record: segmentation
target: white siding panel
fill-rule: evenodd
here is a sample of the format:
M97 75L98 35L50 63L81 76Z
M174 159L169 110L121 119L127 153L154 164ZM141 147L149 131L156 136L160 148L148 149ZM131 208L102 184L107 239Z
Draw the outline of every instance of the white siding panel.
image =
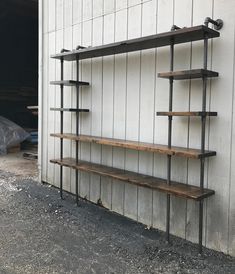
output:
M47 119L48 125L48 137L47 135L48 143L48 155L47 165L48 167L48 180L50 183L55 181L54 180L55 165L51 163L50 164L50 159L55 159L55 139L50 137L50 134L55 131L55 113L54 111L50 111L50 108L55 106L56 100L55 94L56 90L55 86L50 85L49 83L51 80L55 80L56 74L56 65L55 60L49 58L48 63L49 61L49 72L48 89L48 95L47 93L48 99L48 121ZM51 32L53 33L49 33L49 46L50 44L49 51L49 56L54 53L56 48L55 45L55 32Z
M55 0L52 0L48 1L49 8L48 6L49 17L48 20L49 18L49 23L48 30L49 32L54 31L55 31L56 23L55 17L56 9L56 2Z
M73 23L74 25L79 23L82 22L82 4L83 0L73 0L72 12L73 14Z
M128 0L120 0L116 1L116 9L118 12L118 10L127 8L127 6Z
M58 30L63 29L64 23L64 0L56 0L56 29ZM48 2L50 1L45 1Z
M92 97L91 116L92 122L91 120L92 126L91 131L92 135L97 136L102 136L102 114L103 92L103 71L102 73L103 65L102 58L93 58L92 61L92 84L91 82L92 90ZM90 197L91 201L96 203L101 197L101 180L100 176L95 175L91 175L90 188ZM93 20L93 30L92 45L94 46L102 44L102 40L103 38L102 34L103 24L103 17L98 17ZM101 163L101 145L91 144L91 161L95 163Z
M155 66L155 49L149 49L151 50L141 51L141 64L140 87L140 95L139 118L139 140L142 142L146 142L153 143L154 126L155 110L155 105L154 101L155 97L155 73L156 75ZM152 190L139 187L138 190L138 221L147 224L148 226L152 226L152 220L153 192ZM142 36L153 34L156 32L156 2L152 1L144 4L142 10ZM143 174L153 175L153 153L145 152L139 152L139 172Z
M140 52L134 52L128 54L127 61L127 81L126 114L126 139L138 141L139 139L139 106L140 84ZM124 214L129 217L134 219L138 219L138 189L135 185L125 184L125 191ZM141 6L136 6L129 9L128 14L128 39L141 36ZM137 151L126 149L126 164L125 169L133 171L138 172L139 154ZM137 23L136 18L140 18L139 19Z
M55 44L56 50L56 52L60 52L60 51L63 47L63 36L64 34L63 29L59 29L61 30L56 31L56 36L55 40L56 46ZM54 107L60 107L61 98L60 93L60 88L61 87L57 86L54 88L56 89L55 96L55 103ZM60 168L57 164L55 167L55 175L54 184L58 187L59 187L60 179ZM59 112L55 112L55 131L56 133L60 133L60 114ZM55 139L55 157L56 159L60 158L60 139L56 138ZM60 79L61 75L61 69L60 62L58 61L56 61L56 80ZM54 80L52 79L51 79L49 80Z
M229 188L229 182L231 154L230 155L231 145L231 120L233 112L232 108L233 82L234 50L234 3L226 6L225 3L220 1L214 1L214 15L215 17L219 16L225 19L229 27L225 27L221 33L221 38L213 43L212 62L214 69L222 72L217 82L212 84L211 108L218 110L219 115L215 122L211 122L210 127L210 132L209 140L210 148L216 149L218 152L217 156L213 160L209 162L208 179L208 187L215 189L216 195L208 201L207 210L206 243L212 248L226 252L227 251L228 233L224 233L224 231L228 231L228 222L229 218L228 214ZM224 134L222 139L220 132L227 132L230 134ZM223 56L223 62L217 57L219 56ZM226 90L226 96L222 93ZM218 214L220 215L219 219L218 223Z
M66 191L71 191L71 172L75 172L69 168L65 167L62 169L64 170L63 175L63 181L64 187ZM67 49L71 50L72 48L72 27L68 27L64 29L64 48ZM73 131L72 130L72 115L76 115L74 114L76 113L64 112L64 131L65 133ZM72 103L72 88L70 87L66 87L65 85L64 90L64 107L70 107ZM72 64L68 62L64 62L64 79L68 80L72 79ZM71 143L73 143L69 140L64 140L64 157L69 157L71 154Z
M104 3L103 5L104 0L93 0L93 18L95 18L103 15Z
M113 0L104 0L104 14L113 13L115 9L115 2L117 1Z
M91 118L92 112L87 113L81 113L80 115L81 121L80 119L81 134L91 135ZM90 185L90 174L82 172L81 174L80 191L80 196L89 199ZM92 91L90 87L83 87L80 92L81 98L81 102L80 107L91 110ZM92 21L87 21L83 23L82 40L82 45L92 45ZM81 67L81 80L91 83L91 60L83 60ZM88 143L81 143L80 145L81 155L81 159L89 162L91 159L91 145Z
M73 17L72 18L73 14L73 0L67 0L65 1L64 2L64 27L66 28L72 25Z
M157 14L157 33L168 31L171 27L173 23L173 1L158 1ZM153 196L153 226L163 230L165 230L166 208L166 196L165 194L154 191ZM155 111L160 111L168 108L168 97L169 83L164 79L156 78L155 106ZM166 117L161 117L157 116L155 118L155 122L154 143L167 144L167 121ZM169 48L157 48L156 65L156 72L167 71L169 70ZM166 178L166 171L167 157L164 155L154 154L154 176L162 178Z
M43 33L44 35L47 31L48 33L49 25L49 5L48 1L43 1L42 5L43 19L43 23L42 21L43 26L42 31L43 29ZM43 41L43 42L45 46L45 41Z
M92 0L83 0L83 13L82 17L84 21L86 21L92 19Z
M175 234L181 237L185 237L186 216L186 212L187 202L181 199L176 197L171 197L171 233ZM174 81L173 100L173 111L189 111L190 85L190 81ZM188 146L188 133L189 119L185 117L173 117L172 138L172 144L174 145L186 147ZM186 0L175 0L174 5L174 23L181 27L187 26L191 26L192 18L192 1ZM179 70L190 69L191 44L187 42L187 44L179 46L175 46L174 65L174 70ZM187 159L176 157L172 157L172 179L183 183L187 183L187 165L188 163Z
M108 56L103 58L103 85L102 108L102 136L112 138L113 136L113 99L114 77L114 56ZM104 24L103 43L105 44L109 43L114 42L114 33L115 19L114 14L104 16ZM101 198L102 204L106 207L111 208L112 186L112 180L107 178L101 178ZM102 146L102 164L109 165L107 166L112 166L113 153L111 147Z
M198 239L198 203L191 201L187 201L187 210L186 233L186 238L197 243ZM193 13L192 24L194 25L201 24L204 20L206 16L212 16L213 9L213 5L212 0L208 1L199 0L193 2ZM189 141L188 143L189 147L200 148L201 128L201 124L200 119L191 118L189 125ZM190 110L201 109L202 103L202 81L191 81L190 98ZM200 161L190 159L188 162L188 183L194 185L200 185ZM203 68L203 42L199 41L192 44L192 53L191 57L192 61L192 68ZM207 187L207 160L205 166L205 184ZM208 91L207 102L209 102L210 88L210 81L208 81ZM205 203L204 212L204 223L206 220L206 205ZM211 46L208 50L208 54L209 60L211 53ZM212 65L208 61L208 68L211 69L216 69L210 66ZM204 242L205 240L205 229L203 232ZM208 148L207 139L206 137L206 148ZM208 133L208 119L206 132ZM209 161L213 161L213 157ZM213 82L218 80L212 80ZM218 117L214 119L216 121Z
M49 35L44 33L43 38L44 47L43 58L43 83L42 87L43 91L42 106L43 111L42 116L42 123L43 127L42 134L42 145L43 143L42 150L42 163L41 167L42 181L48 182L47 173L48 164L47 166L48 158L48 129L48 125L47 121L48 115L48 102L47 98L48 94L48 73L49 53Z
M114 112L113 123L113 137L123 139L125 138L126 126L126 94L127 76L126 78L127 70L127 54L123 54L115 57L114 74L114 107L113 114ZM124 203L125 183L113 179L112 188L112 210L121 214L125 213L124 212ZM123 10L116 13L115 24L115 41L119 41L127 39L127 10ZM113 148L113 166L121 169L125 169L125 149L119 148Z

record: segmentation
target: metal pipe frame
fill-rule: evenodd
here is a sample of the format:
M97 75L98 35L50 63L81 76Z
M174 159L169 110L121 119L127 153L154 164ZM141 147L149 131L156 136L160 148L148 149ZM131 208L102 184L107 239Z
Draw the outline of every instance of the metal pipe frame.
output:
M76 201L77 206L79 205L78 198L78 170L76 169ZM77 112L76 115L76 134L78 137L79 133L79 112ZM79 85L77 85L76 88L77 93L76 96L76 108L79 109ZM76 62L76 78L78 82L79 80L79 59L77 59ZM78 148L79 144L77 140L76 142L76 163L78 163Z
M63 167L61 164L60 169L60 196L62 200L63 198ZM60 133L63 134L63 126L64 122L63 111L60 111ZM64 86L62 85L60 85L61 91L61 104L60 106L62 110L64 106ZM63 81L64 77L64 61L62 57L61 59L61 81ZM60 158L62 161L63 157L63 138L61 138L60 141Z
M203 201L202 199L199 203L199 254L202 254L202 250L203 230ZM205 143L206 123L206 116L203 115L201 119L201 152L204 153L205 149ZM207 77L203 77L203 81L202 102L202 111L204 112L206 111L207 83ZM200 188L203 189L204 187L204 178L205 160L203 157L200 161ZM204 62L203 67L206 71L207 68L208 50L208 38L209 37L205 36L204 43Z
M167 202L166 221L166 241L169 242L170 240L170 203L171 199L170 198L170 194L167 194ZM172 111L173 101L173 77L170 77L169 82L169 111ZM172 116L168 116L168 147L171 148L172 142ZM167 158L167 184L170 185L171 183L171 155L168 155ZM170 47L170 71L173 71L174 67L174 46L173 41Z

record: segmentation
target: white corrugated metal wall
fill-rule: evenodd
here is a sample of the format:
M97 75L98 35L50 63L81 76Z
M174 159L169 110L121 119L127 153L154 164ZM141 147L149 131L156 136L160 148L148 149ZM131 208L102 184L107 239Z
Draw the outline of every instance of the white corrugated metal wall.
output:
M42 180L57 186L59 182L59 167L49 163L49 159L59 157L59 140L50 137L50 133L59 132L60 118L58 113L50 112L50 107L59 106L60 102L59 87L50 86L48 81L60 79L60 62L49 58L51 54L58 53L62 48L73 49L78 45L93 46L169 31L173 23L182 27L203 24L205 16L224 19L224 27L221 31L221 37L209 43L209 68L219 72L220 78L209 81L207 107L213 111L218 111L218 117L210 119L207 125L207 148L217 151L217 156L206 161L206 169L205 176L206 186L216 191L216 195L205 202L205 217L204 244L209 247L235 256L235 182L235 174L234 163L235 159L234 108L234 60L235 2L222 0L75 0L41 0L42 15L41 20L42 35L41 44L42 59L40 104L41 116L40 164ZM168 81L156 77L157 72L169 70L169 47L81 61L81 80L90 82L92 86L83 88L81 94L81 107L90 108L90 113L81 115L81 132L85 134L167 144L167 118L155 116L155 111L168 110ZM165 228L165 195L157 192L90 174L80 173L79 194L94 202L100 199L105 207L143 223L164 230ZM166 156L147 152L141 152L125 149L83 143L79 145L81 159L161 177L166 177ZM197 242L198 236L198 208L196 203L172 197L171 232L176 235ZM201 80L176 82L174 93L174 111L201 110ZM174 118L173 123L173 145L200 148L200 119ZM196 42L192 44L176 45L175 50L175 69L202 68L203 42ZM199 185L199 161L175 157L173 161L173 179L186 183ZM75 192L75 172L65 167L64 178L64 186L67 191ZM67 113L65 117L65 132L75 132L75 115ZM65 106L75 106L76 90L66 87ZM65 62L65 79L75 79L75 63ZM65 141L64 150L66 156L75 156L75 142Z

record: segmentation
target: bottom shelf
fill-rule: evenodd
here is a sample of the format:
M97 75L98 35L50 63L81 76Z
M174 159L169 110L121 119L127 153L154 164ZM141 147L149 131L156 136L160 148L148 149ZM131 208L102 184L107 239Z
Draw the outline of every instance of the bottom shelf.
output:
M79 161L76 164L76 160L71 158L65 158L63 159L58 159L52 160L49 162L56 164L67 167L70 167L81 171L94 173L99 175L108 177L133 184L139 186L148 188L180 197L194 200L198 201L208 197L215 194L214 190L206 189L201 190L200 187L174 182L171 182L171 186L166 183L166 180L146 175L144 175L133 172L123 170L102 165L83 161Z

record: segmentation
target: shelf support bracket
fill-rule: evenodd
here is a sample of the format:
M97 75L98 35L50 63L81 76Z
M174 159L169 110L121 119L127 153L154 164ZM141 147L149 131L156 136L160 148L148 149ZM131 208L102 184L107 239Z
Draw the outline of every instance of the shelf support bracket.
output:
M76 50L85 49L86 47L79 45L76 47Z
M173 31L177 30L182 29L176 25L172 25L171 30L172 31Z
M208 28L209 23L213 24L215 29L215 30L219 30L222 29L223 25L223 20L220 19L214 20L209 17L206 17L204 23Z
M61 53L68 52L69 52L71 51L63 48L61 49Z

